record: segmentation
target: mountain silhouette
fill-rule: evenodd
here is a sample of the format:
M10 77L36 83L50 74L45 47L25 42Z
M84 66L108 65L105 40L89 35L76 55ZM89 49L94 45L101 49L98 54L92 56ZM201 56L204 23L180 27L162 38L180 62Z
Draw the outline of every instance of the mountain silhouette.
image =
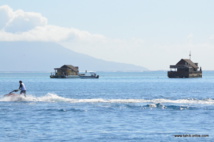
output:
M99 59L83 54L75 52L64 47L56 43L50 42L32 42L20 41L18 42L0 42L0 64L1 66L0 71L44 71L53 72L55 68L60 67L65 64L69 65L78 66L80 71L86 71L84 70L93 71L143 71L148 70L143 67L130 64L119 63L115 62L107 61Z

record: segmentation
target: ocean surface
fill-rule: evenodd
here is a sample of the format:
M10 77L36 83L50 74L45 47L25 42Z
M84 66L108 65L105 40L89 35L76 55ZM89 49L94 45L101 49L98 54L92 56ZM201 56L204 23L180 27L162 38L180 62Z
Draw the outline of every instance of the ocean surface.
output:
M9 142L13 141L22 142L101 142L122 142L126 141L131 142L143 141L147 142L188 141L214 141L214 71L207 71L203 73L203 78L185 79L168 79L167 72L161 71L154 72L116 72L112 73L106 72L98 72L100 79L49 79L49 73L0 73L0 142ZM23 81L27 89L27 97L22 96L14 97L4 97L4 95L19 87L19 80Z

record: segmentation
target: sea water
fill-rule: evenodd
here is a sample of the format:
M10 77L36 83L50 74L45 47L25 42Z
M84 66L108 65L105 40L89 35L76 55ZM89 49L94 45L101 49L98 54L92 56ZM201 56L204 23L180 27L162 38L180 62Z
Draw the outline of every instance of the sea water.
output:
M118 142L131 141L129 142L142 141L150 142L155 141L214 141L214 72L208 71L203 73L203 78L183 79L169 79L166 72L162 71L160 72L116 72L112 73L102 72L98 73L101 77L98 79L49 79L49 73L0 73L0 141L3 142L17 141L22 142L35 142L39 141L64 142L76 141L91 142L108 142L113 141ZM22 96L14 97L2 97L6 94L19 87L19 80L22 80L27 89L27 97Z

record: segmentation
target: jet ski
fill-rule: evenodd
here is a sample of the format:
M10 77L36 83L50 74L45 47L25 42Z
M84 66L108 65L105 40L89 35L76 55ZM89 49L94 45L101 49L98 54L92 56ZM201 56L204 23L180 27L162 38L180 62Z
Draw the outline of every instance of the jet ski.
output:
M7 94L5 94L3 98L7 101L25 101L25 97L24 97L21 95L13 92L17 92L20 90L18 89L19 90L14 90Z
M9 93L4 95L4 97L8 97L17 96L21 96L19 94L15 94L14 92L18 92L20 90L16 89L18 90L14 90Z

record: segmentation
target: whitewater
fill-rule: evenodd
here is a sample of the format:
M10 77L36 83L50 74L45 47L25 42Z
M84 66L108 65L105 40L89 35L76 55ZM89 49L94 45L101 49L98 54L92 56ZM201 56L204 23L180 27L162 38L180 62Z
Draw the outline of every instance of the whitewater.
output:
M48 94L44 96L38 97L31 95L26 96L28 97L21 96L23 95L17 96L13 96L3 97L0 99L0 103L1 101L4 102L17 101L36 102L59 102L76 103L165 103L184 104L201 104L214 105L214 100L212 99L199 100L195 99L180 99L176 100L160 99L147 100L141 99L104 99L100 98L88 99L75 99L62 97L55 94L48 93Z

